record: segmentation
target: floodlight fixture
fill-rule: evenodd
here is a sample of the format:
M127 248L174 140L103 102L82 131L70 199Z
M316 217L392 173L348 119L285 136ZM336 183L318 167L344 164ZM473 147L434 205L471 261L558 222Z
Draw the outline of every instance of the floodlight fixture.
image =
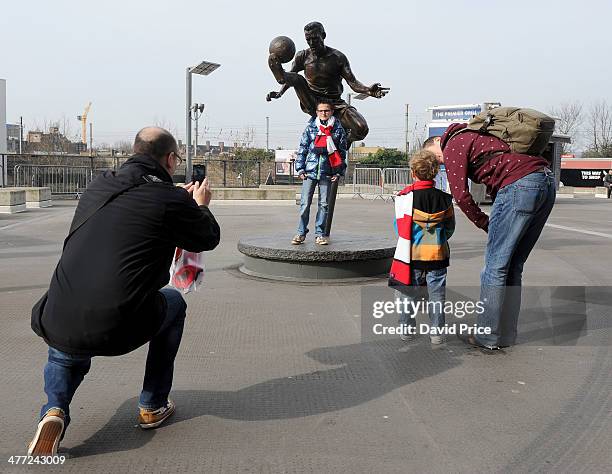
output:
M210 74L218 68L220 67L220 64L210 62L206 61L202 61L201 63L189 69L192 74L204 75L205 76Z

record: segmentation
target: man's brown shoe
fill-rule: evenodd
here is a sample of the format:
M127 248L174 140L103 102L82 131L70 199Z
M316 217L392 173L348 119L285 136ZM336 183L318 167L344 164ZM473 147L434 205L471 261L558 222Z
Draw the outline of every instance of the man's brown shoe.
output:
M291 242L292 245L298 245L302 244L305 240L306 236L304 235L298 234L294 236Z
M65 416L63 410L56 408L51 408L46 413L38 425L36 433L33 439L28 446L28 456L52 456L56 455L60 440L64 429L65 421Z
M140 407L139 417L138 421L140 428L145 429L157 428L159 426L175 412L175 405L169 398L166 405L156 410L148 410Z

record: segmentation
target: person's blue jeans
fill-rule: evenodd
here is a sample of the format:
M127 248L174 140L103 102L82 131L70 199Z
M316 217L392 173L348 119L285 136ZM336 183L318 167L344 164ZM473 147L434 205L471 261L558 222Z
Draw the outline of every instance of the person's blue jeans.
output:
M316 214L315 233L318 236L325 236L325 227L328 211L328 193L332 180L328 177L322 177L318 180L309 178L305 178L302 185L299 222L297 233L300 235L306 235L308 231L310 208L316 186L318 185L319 189L318 209Z
M426 290L426 294L416 291L412 294L406 295L396 290L396 298L402 299L407 298L410 300L418 299L421 294L426 298L428 302L436 303L427 306L431 327L444 327L445 323L445 316L443 308L445 303L446 293L447 267L442 269L430 270L411 269L411 286ZM416 326L415 315L400 310L399 321L403 329L405 326Z
M143 389L140 396L139 406L149 409L156 409L165 405L172 385L174 362L181 340L186 313L186 304L180 292L172 288L162 288L161 292L167 301L167 309L166 316L159 330L149 343ZM61 408L65 415L65 428L70 423L70 415L69 406L78 387L90 369L92 356L67 354L49 346L48 355L48 361L44 369L44 389L48 399L47 403L41 409L40 415L41 419L50 408Z
M481 273L481 288L480 299L483 303L485 310L478 317L477 326L491 328L491 334L477 335L476 339L479 343L492 348L498 346L510 346L516 342L518 320L521 303L521 288L523 267L530 253L535 245L552 210L556 194L554 177L549 170L530 174L503 188L498 192L491 210L488 232L488 239L485 256L485 265Z

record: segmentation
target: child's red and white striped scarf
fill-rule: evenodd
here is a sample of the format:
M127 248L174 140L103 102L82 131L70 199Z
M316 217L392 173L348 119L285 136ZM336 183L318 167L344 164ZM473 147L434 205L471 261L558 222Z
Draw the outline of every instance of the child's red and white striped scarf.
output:
M314 143L315 149L321 150L327 152L330 165L333 169L342 165L342 158L334 143L331 133L335 122L335 117L331 116L328 120L326 125L321 124L320 120L317 116L315 122L318 132L315 138Z
M390 272L389 279L389 286L396 287L409 286L411 283L411 273L410 268L412 244L413 191L417 190L434 188L434 181L417 181L414 183L404 188L395 198L395 215L399 237Z

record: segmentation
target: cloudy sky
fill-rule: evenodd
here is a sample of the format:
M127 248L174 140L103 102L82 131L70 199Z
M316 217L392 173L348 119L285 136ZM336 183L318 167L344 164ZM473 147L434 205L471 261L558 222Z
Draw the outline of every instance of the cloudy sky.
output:
M16 123L23 116L26 130L55 121L65 122L73 135L80 129L76 117L90 100L93 104L90 114L96 145L132 139L137 130L148 124L162 124L184 139L185 68L206 59L223 65L209 77L193 77L193 101L207 104L200 126L200 140L232 142L252 136L255 146L265 146L266 115L270 117L270 147L295 147L307 117L300 110L292 90L279 100L267 104L265 93L279 89L266 64L269 40L281 34L293 38L298 49L306 48L302 27L312 20L322 21L327 31L326 44L345 52L358 79L367 84L379 82L392 89L388 96L380 100L370 98L356 105L371 125L366 144L403 147L405 124L405 104L410 104L410 132L422 129L428 105L494 101L546 110L563 102L580 101L587 105L602 98L612 103L611 19L612 3L608 0L518 0L346 1L307 2L245 1L108 1L100 2L31 0L27 2L4 2L0 10L0 78L7 79L7 121Z

